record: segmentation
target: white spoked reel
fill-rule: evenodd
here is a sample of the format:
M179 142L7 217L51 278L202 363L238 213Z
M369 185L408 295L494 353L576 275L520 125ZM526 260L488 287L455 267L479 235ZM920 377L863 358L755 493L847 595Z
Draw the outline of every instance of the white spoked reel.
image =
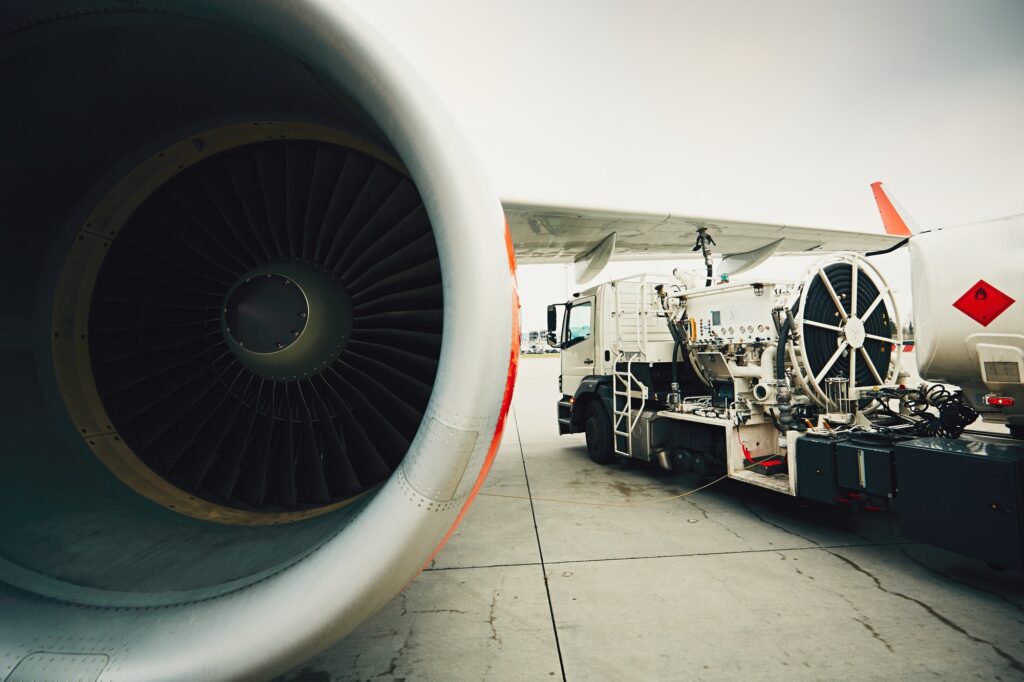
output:
M837 253L822 258L809 267L801 278L796 300L795 321L799 334L797 340L789 344L789 354L795 380L813 400L827 410L850 413L849 403L858 397L861 389L894 384L899 373L903 340L899 313L891 287L878 269L860 255L853 253Z

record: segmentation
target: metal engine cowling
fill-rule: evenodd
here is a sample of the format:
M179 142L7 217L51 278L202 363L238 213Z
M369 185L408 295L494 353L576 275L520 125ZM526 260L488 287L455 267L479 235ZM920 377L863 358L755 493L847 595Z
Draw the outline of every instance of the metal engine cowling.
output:
M408 585L450 533L490 467L508 406L519 344L514 276L500 205L454 125L412 70L340 2L66 2L5 2L0 13L0 79L5 85L0 288L0 393L3 465L0 499L0 678L77 675L83 679L250 679L275 675L326 647Z

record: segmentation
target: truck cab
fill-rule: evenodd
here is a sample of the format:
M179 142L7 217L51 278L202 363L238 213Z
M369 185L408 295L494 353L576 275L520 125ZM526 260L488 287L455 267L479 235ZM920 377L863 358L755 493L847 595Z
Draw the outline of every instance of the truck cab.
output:
M586 433L591 456L597 461L611 461L614 457L613 439L614 381L617 366L628 365L643 352L644 375L649 377L653 368L663 381L654 383L668 392L666 364L672 362L675 345L667 323L667 314L660 304L659 287L677 294L681 288L673 277L659 275L638 275L604 283L580 292L563 304L554 304L548 307L548 343L561 349L561 363L559 413L559 434ZM563 306L560 327L556 308Z
M671 360L673 340L667 326L666 312L660 308L657 287L661 286L677 292L679 287L674 278L660 275L638 275L600 284L577 294L566 303L549 305L549 337L551 343L561 349L562 394L572 398L586 378L596 376L607 377L611 375L616 360L640 349L642 344L655 360ZM565 306L561 327L556 329L557 317L553 310L559 306Z
M567 303L560 337L562 392L573 396L584 378L593 375L601 369L598 365L597 341L595 331L594 320L598 293L589 293Z

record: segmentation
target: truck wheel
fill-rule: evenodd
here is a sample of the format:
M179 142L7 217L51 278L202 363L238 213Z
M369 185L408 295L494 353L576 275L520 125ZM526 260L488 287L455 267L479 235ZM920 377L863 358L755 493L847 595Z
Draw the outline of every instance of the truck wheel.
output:
M596 463L604 465L615 461L616 457L612 445L612 428L611 421L603 405L597 400L593 400L587 405L585 426L586 442L589 456Z

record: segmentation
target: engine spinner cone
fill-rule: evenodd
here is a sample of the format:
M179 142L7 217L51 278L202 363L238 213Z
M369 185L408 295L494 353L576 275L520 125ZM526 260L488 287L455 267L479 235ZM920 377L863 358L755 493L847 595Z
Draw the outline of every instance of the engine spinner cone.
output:
M246 272L228 291L221 314L221 329L231 351L240 362L263 378L280 381L288 381L314 376L332 364L346 346L353 328L353 305L350 295L341 280L317 264L296 260L263 265Z

